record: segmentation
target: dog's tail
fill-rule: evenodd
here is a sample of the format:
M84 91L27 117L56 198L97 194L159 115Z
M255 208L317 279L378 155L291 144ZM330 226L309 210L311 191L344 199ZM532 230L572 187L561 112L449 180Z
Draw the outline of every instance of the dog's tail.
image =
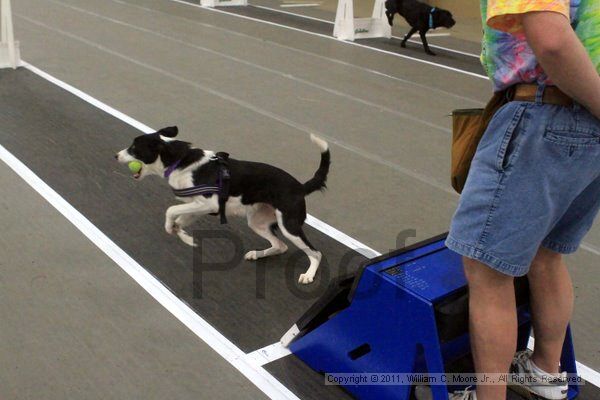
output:
M323 190L326 186L327 175L328 175L330 164L330 154L327 142L313 134L311 134L311 141L319 147L321 151L321 159L319 167L312 178L303 184L305 192L306 196L307 195L314 192L318 190Z

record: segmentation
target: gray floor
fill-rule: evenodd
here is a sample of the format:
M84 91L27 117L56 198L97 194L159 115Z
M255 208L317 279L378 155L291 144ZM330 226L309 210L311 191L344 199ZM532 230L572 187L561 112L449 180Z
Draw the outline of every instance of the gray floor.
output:
M4 231L11 234L0 236L0 321L0 358L3 366L0 375L0 398L5 399L210 399L218 398L255 399L266 398L257 388L170 314L47 202L4 164L0 162L0 186L7 189L0 198L0 216Z
M307 268L305 255L299 250L290 249L286 254L253 262L242 259L247 250L264 248L266 242L250 230L243 219L230 218L228 225L220 225L217 217L207 216L191 227L202 245L194 249L167 235L163 229L164 210L173 203L172 193L159 178L135 181L114 158L115 151L129 144L139 131L24 68L15 71L7 69L0 70L0 144L24 164L124 252L137 262L166 288L243 352L248 353L272 344L322 295L329 281L339 274L351 273L366 259L340 243L309 226L305 227L307 238L325 255L313 284L306 286L297 283L298 275ZM323 377L313 373L303 364L291 370L283 363L273 372L285 386L301 380L302 385L291 388L301 399L316 400L347 398L338 386L323 386ZM221 240L210 240L214 234L228 234ZM239 250L239 259L231 255L234 248ZM109 319L111 314L101 310L103 316ZM226 269L222 262L233 260ZM62 365L66 370L77 365ZM211 368L209 358L204 368Z
M405 229L417 229L416 241L445 231L458 200L448 184L450 121L447 115L452 109L482 105L490 93L489 81L466 74L301 32L164 0L113 0L100 2L91 0L23 0L14 3L16 32L24 59L152 127L178 124L184 137L204 148L229 151L235 157L269 162L282 167L300 177L309 177L315 166L304 163L315 156L307 137L311 131L330 139L334 163L326 196L313 196L309 201L310 213L381 252L394 248L396 234ZM579 361L600 370L600 351L598 345L599 278L595 270L600 252L600 229L597 223L587 239L586 249L571 257L577 300L574 327ZM455 61L439 56L433 62L452 65Z

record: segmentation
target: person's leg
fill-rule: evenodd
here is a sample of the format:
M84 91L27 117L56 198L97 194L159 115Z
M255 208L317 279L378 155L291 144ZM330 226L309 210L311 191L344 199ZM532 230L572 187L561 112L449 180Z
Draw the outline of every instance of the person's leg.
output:
M476 373L508 373L516 349L517 333L517 325L516 304L513 277L497 272L481 262L465 257L463 261L469 288L469 301L470 339ZM478 399L489 400L504 400L506 396L506 385L479 385L476 389Z
M582 146L586 132L597 132L597 120L593 121L579 109L547 105L510 102L496 112L479 144L446 241L448 248L465 257L465 265L470 291L472 342L477 372L506 372L514 354L517 326L513 283L511 276L521 276L528 273L541 245L558 253L572 253L577 249L600 207L600 179L599 175L600 144L592 138ZM563 331L560 338L553 336L554 328L553 317L548 317L553 311L553 306L546 307L544 298L554 294L542 287L549 282L560 281L560 265L558 275L538 279L535 293L538 329L542 338L542 344L536 356L541 365L555 357L552 343L562 342ZM480 400L500 399L506 389L502 387L486 386L477 387ZM563 398L562 382L544 387L543 393L551 392L552 398ZM543 275L543 268L539 267L539 275Z
M570 276L561 254L541 247L532 263L528 276L531 296L530 303L535 341L534 352L531 360L540 368L549 373L558 373L563 344L567 326L571 317L573 306L573 290Z

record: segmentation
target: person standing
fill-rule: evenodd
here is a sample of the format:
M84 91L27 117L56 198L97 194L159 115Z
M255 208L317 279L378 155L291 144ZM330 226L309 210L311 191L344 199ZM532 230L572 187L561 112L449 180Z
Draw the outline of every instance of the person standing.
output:
M573 288L563 255L575 252L592 225L600 206L600 0L480 0L484 29L482 62L496 92L505 91L510 101L494 114L478 147L447 238L447 246L462 255L469 288L470 334L475 370L479 373L505 373L509 371L548 377L551 382L543 386L524 386L520 388L542 399L566 399L567 385L559 364L565 332L573 310ZM535 350L516 354L517 324L513 278L527 274L529 280L532 321L535 338ZM507 386L483 386L451 395L451 399L505 400Z

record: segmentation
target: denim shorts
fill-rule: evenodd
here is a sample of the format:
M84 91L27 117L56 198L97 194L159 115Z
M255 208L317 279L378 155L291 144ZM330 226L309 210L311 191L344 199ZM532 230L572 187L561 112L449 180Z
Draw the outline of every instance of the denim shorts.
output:
M446 243L450 249L462 255L479 261L502 273L513 276L525 275L539 248L543 247L562 254L574 253L591 227L600 207L600 121L579 105L568 107L545 104L538 102L510 102L497 111L490 123L477 149Z

